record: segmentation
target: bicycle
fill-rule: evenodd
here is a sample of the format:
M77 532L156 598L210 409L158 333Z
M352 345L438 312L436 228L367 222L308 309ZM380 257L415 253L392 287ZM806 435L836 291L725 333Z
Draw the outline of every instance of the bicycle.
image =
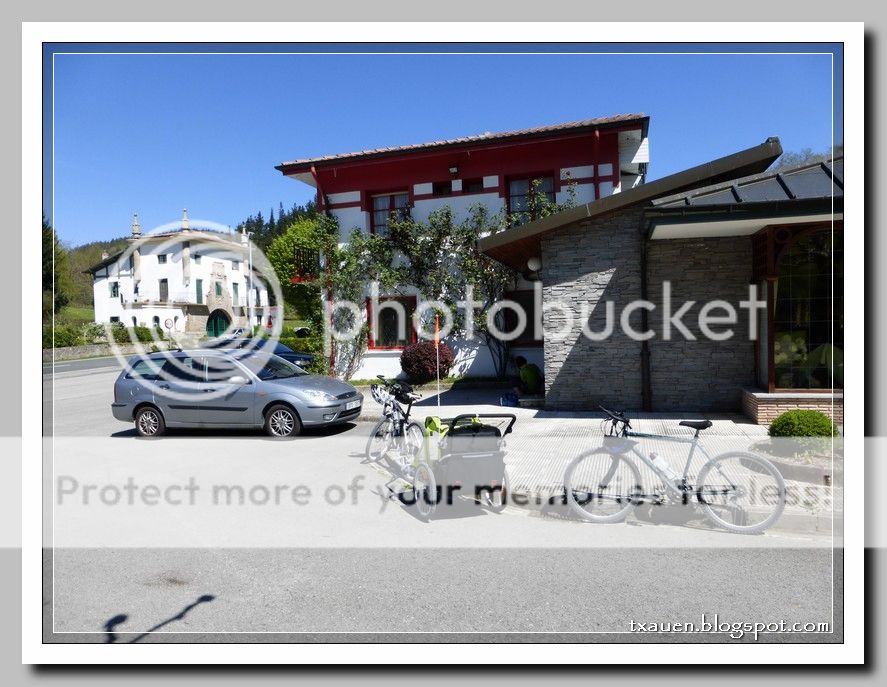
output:
M604 413L604 442L602 447L578 456L566 469L564 479L566 500L576 515L590 522L611 523L623 521L632 509L648 500L657 505L679 501L685 505L697 503L707 518L717 526L735 533L756 534L764 531L780 518L786 503L786 490L783 477L772 463L757 455L739 451L710 456L699 442L700 433L712 426L712 421L682 421L678 424L696 431L692 438L649 434L631 431L630 421L623 412L615 412L599 406ZM653 453L647 456L636 448L641 438L689 444L688 456L682 474L675 473L665 460ZM665 492L644 493L637 464L628 457L629 452L644 463L664 483ZM689 470L697 448L706 458L694 481L690 477Z
M422 396L413 392L409 384L395 380L387 380L381 375L377 375L382 383L371 385L371 395L376 402L383 406L383 416L375 425L368 439L364 453L368 462L381 462L396 477L412 478L412 470L415 459L424 446L424 431L418 423L410 419L412 404Z

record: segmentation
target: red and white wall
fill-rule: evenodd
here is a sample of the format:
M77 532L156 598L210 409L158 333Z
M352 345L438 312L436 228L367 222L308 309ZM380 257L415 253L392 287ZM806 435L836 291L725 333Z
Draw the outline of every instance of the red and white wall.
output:
M464 146L429 146L400 151L395 150L359 156L356 160L347 156L283 165L281 171L286 175L317 188L317 206L339 220L341 242L346 242L353 231L374 232L373 198L384 195L407 194L411 217L424 222L434 210L447 204L452 208L458 221L465 219L473 205L481 203L493 214L510 210L510 181L550 177L556 202L568 203L571 186L575 191L574 203L587 203L642 183L641 170L649 159L648 142L640 123L632 123L621 128L608 128L575 132L557 132L541 137L475 141ZM494 369L488 352L479 342L449 341L456 354L456 368L453 375L492 376ZM369 378L379 374L394 376L400 373L399 350L381 350L370 347L356 378ZM515 352L542 366L542 345L515 348ZM517 284L517 290L532 289L529 283Z

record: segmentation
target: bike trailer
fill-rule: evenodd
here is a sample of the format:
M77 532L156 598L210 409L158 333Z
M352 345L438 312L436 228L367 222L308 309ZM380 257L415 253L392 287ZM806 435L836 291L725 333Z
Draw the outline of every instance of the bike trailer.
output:
M466 414L447 420L445 431L439 443L439 457L431 464L437 483L459 488L461 496L475 496L477 490L503 486L505 471L504 436L512 431L516 416L508 414Z

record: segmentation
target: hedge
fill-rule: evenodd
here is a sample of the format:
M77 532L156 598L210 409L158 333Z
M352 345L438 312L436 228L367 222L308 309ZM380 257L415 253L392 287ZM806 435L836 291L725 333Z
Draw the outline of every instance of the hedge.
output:
M837 429L829 417L819 411L806 409L797 409L785 412L776 418L769 427L769 434L773 437L829 437L837 435Z

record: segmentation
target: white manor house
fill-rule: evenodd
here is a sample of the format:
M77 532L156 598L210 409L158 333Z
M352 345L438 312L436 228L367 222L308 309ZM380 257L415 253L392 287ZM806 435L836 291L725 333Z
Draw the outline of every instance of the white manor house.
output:
M233 327L271 326L277 315L277 307L269 305L268 287L257 277L250 281L251 256L246 235L191 230L185 210L180 230L142 235L137 215L134 216L129 244L124 250L103 257L102 261L87 270L92 274L95 317L97 323L120 322L127 326L156 326L177 333L218 336Z

